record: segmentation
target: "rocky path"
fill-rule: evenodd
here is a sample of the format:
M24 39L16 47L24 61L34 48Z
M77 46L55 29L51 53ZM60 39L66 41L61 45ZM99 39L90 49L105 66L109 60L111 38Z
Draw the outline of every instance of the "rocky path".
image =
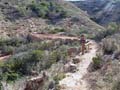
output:
M90 49L91 48L90 52L89 52L82 56L75 56L78 58L82 58L82 61L77 65L78 71L74 73L66 73L66 78L65 78L59 82L61 89L62 90L90 90L89 87L88 83L87 82L83 77L85 77L85 76L87 73L88 72L87 69L92 61L92 58L96 56L97 44L93 41L92 40L90 41L92 45L91 45Z

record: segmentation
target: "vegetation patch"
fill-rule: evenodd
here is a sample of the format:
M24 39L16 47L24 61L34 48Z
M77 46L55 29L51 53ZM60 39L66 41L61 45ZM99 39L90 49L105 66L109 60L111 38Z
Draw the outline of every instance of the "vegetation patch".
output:
M120 90L120 82L118 81L117 83L116 81L113 87L112 90Z
M58 84L60 80L63 80L61 79L65 78L65 74L64 73L60 73L54 77L55 83Z
M93 61L93 66L94 70L97 70L101 68L101 64L102 60L100 56L97 56L92 59Z
M62 28L61 29L59 28L55 28L54 30L50 30L49 33L51 34L55 34L61 32L65 32L66 30Z

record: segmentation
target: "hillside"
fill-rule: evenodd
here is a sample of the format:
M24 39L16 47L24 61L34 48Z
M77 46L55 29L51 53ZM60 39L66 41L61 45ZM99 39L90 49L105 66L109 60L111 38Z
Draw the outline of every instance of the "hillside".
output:
M119 76L120 72L120 48L119 50L120 45L119 42L120 44L120 39L119 35L120 33L116 33L118 34L115 34L102 40L102 45L103 45L101 50L99 54L100 56L100 58L97 58L96 61L94 61L93 69L94 68L96 69L90 70L90 71L88 75L87 74L87 79L90 84L90 88L93 90L119 90L120 88L119 84L120 82ZM91 66L90 64L90 66L89 69ZM100 54L101 53L103 54Z
M63 30L64 28L66 33L70 35L75 35L81 33L88 32L86 33L95 35L98 31L102 31L104 28L98 25L89 19L88 15L73 5L67 2L54 0L52 4L49 0L47 1L41 1L44 2L40 4L36 2L40 2L38 1L32 2L31 0L25 1L27 0L23 0L23 2L21 2L14 0L8 1L10 0L1 0L0 6L1 11L0 9L1 22L0 20L1 30L9 34L16 32L15 33L19 34L18 30L22 29L22 33L23 31L27 32L32 31L41 32L45 32L49 33L49 32L53 33L57 31L54 31L55 26L57 28L63 27L62 28ZM54 29L51 31L47 30L49 29ZM48 31L45 31L46 30Z
M119 9L119 0L86 0L79 2L75 2L75 5L67 1L61 0L0 0L0 90L69 90L73 89L78 90L120 90L120 68L119 70L120 62L120 38ZM83 39L82 35L85 35L84 46L82 43L84 42L80 39ZM76 5L80 6L80 8L76 7ZM83 47L84 49L84 55L83 52Z
M90 15L91 19L100 24L105 26L106 25L107 25L112 22L116 22L119 23L120 21L120 1L118 0L94 0L88 1L90 0L84 0L86 1L81 1L73 2L74 4L80 8L85 11L88 11L86 12Z
M65 72L70 70L68 69L71 68L71 65L68 66L68 68L64 69L66 64L71 61L71 55L73 58L75 57L70 54L74 53L76 56L79 52L80 54L80 49L81 43L80 45L79 37L81 34L85 34L87 38L93 38L95 39L99 33L104 32L105 30L106 29L92 21L86 13L72 4L71 3L60 0L25 0L20 1L18 0L0 0L0 90L47 90L55 88L55 90L59 89L58 84L59 80L63 79L65 76ZM73 50L72 52L70 51Z

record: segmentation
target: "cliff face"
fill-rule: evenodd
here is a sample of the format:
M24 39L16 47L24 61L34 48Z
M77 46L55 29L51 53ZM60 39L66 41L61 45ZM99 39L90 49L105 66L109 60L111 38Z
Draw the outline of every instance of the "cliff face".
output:
M88 1L90 0L87 0L83 1L73 2L74 4L85 11L87 11L87 12L91 17L93 20L102 25L105 25L111 22L120 22L120 1L118 0L92 0Z

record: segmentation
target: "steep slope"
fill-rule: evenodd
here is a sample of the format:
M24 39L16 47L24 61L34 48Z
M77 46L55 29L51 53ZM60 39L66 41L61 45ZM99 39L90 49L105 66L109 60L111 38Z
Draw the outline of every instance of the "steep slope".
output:
M90 0L87 0L83 1L73 2L75 5L84 10L88 12L87 13L91 16L92 20L93 20L98 23L102 25L106 25L110 23L111 22L120 22L120 1L118 0L92 0L88 1Z
M103 52L101 53L104 53L100 56L101 58L100 64L101 64L100 68L94 71L89 72L87 80L88 80L91 85L90 86L91 90L120 90L120 75L119 77L120 73L120 48L119 50L120 46L120 33L116 33L118 34L115 34L102 40L102 44L103 44L102 48Z
M91 20L90 19L89 17L85 12L78 8L74 5L70 3L66 2L62 2L61 0L61 5L65 7L63 8L67 9L65 10L69 12L70 18L67 19L67 22L66 20L62 22L68 23L68 28L70 26L69 30L70 29L74 30L73 31L72 33L74 33L74 31L80 31L75 33L86 33L87 32L89 34L93 35L93 36L100 31L103 31L105 29Z
M77 35L83 33L92 34L93 36L100 31L102 31L105 29L94 22L92 21L91 21L86 13L78 8L72 4L71 3L59 0L50 1L48 0L44 1L46 0L41 1L41 2L37 0L33 2L34 1L28 0L23 0L23 2L21 2L14 0L8 1L10 0L1 0L0 4L1 10L0 9L1 22L0 20L1 30L7 31L5 32L9 33L12 32L19 33L17 30L23 29L20 31L30 32L28 31L44 32L52 32L48 30L50 29L51 30L55 28L60 28L62 27L68 35ZM52 2L52 6L51 4Z
M57 85L59 78L64 77L64 66L69 60L68 50L72 48L76 50L73 54L77 54L80 50L80 42L79 40L75 40L74 38L78 39L80 35L84 33L88 37L92 38L94 37L100 32L105 30L103 27L90 20L90 19L87 14L72 4L71 3L60 0L21 0L0 0L0 53L0 57L3 57L1 62L0 63L0 89L2 88L6 90L46 90L50 88L50 89L57 88ZM4 61L5 55L6 56L9 55L8 59ZM35 34L32 37L31 34ZM77 37L70 37L72 36L76 36ZM49 35L53 35L52 36L49 37ZM54 34L56 36L52 37ZM13 82L14 83L9 83L9 82ZM71 39L73 38L74 40Z

